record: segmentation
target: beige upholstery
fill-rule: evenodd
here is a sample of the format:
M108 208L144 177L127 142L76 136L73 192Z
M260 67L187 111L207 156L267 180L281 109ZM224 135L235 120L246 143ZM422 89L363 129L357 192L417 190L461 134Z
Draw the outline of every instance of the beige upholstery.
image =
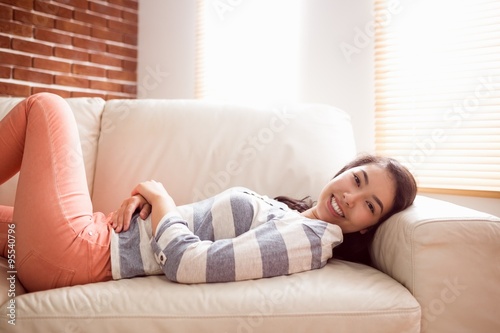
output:
M379 270L362 265L334 260L319 270L268 279L219 284L181 285L167 281L162 275L72 287L26 294L20 284L15 287L15 306L16 326L9 325L7 319L12 310L7 307L12 302L5 268L0 269L0 331L15 332L213 332L436 332L497 332L500 327L500 318L494 314L499 298L495 282L500 280L498 265L500 220L491 216L421 196L413 207L387 221L377 234L371 253ZM344 163L356 155L350 119L343 111L324 105L305 105L262 107L179 100L120 100L106 102L94 99L75 99L70 102L79 125L89 185L95 209L106 212L114 210L137 182L146 179L160 179L179 204L213 194L233 185L247 186L266 195L317 196L322 187ZM12 205L15 189L15 180L0 186L0 205ZM0 118L12 107L14 99L0 98ZM6 260L0 259L1 266L6 268Z
M317 196L324 185L344 163L354 157L355 151L352 130L348 116L340 110L322 105L277 106L265 108L182 100L147 100L125 101L108 101L103 115L93 199L96 210L107 212L117 209L122 200L138 182L147 179L154 179L162 182L178 204L189 203L218 193L230 186L245 186L268 196L289 195L300 197Z
M394 216L380 227L373 244L371 253L378 268L391 276L404 285L418 300L422 308L422 328L424 332L500 332L500 319L498 315L498 305L500 301L500 290L495 282L500 281L500 224L499 219L490 215L446 202L419 196L412 207L401 213Z

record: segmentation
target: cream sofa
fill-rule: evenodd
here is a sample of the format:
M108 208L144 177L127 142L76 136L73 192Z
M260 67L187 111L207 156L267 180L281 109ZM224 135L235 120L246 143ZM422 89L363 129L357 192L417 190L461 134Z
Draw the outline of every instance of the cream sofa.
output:
M21 284L10 284L6 259L0 259L0 332L9 332L350 332L417 333L469 332L496 333L500 331L499 305L500 301L500 219L486 214L419 195L412 207L388 220L378 231L372 247L372 257L377 268L333 259L324 269L287 276L258 280L218 284L183 285L167 281L162 275L71 287L26 294ZM162 180L179 205L209 196L233 185L246 186L266 195L316 196L322 187L343 164L356 154L350 119L343 111L324 105L305 105L265 107L182 100L115 100L106 102L95 98L68 99L77 119L86 166L89 190L96 210L107 212L115 210L137 182L148 179ZM0 205L13 205L16 182L15 178L0 186ZM21 99L0 98L0 118ZM68 163L75 163L75 156L68 156Z

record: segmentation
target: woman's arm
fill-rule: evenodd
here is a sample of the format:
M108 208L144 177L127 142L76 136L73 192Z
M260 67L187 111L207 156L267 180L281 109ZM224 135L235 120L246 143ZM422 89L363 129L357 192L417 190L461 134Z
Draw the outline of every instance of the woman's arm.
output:
M112 227L116 233L129 230L132 216L138 209L141 218L146 219L151 213L151 206L143 196L139 194L136 194L124 200L121 205L119 209L113 213L112 219L110 222Z
M161 218L169 212L176 210L176 206L173 200L161 183L152 180L140 183L134 188L129 198L125 199L119 209L114 213L111 221L111 225L116 233L129 230L133 213L139 210L140 219L146 219L151 213L153 235Z
M132 192L132 195L140 195L150 204L152 208L151 215L151 219L153 235L155 234L158 225L161 219L168 213L176 211L176 205L172 197L168 193L164 187L161 183L153 180L142 182L136 186Z
M155 235L150 241L156 261L165 275L169 280L184 283L226 282L285 275L319 268L323 267L332 255L332 249L342 241L342 232L338 226L320 221L307 219L297 215L286 218L272 220L248 231L234 238L202 241L188 229L187 224L181 217L172 214L164 216Z

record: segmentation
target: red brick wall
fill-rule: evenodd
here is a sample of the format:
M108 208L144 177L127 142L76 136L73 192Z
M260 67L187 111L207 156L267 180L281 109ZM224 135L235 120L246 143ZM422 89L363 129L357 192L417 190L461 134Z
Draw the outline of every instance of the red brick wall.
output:
M42 91L50 91L65 97L98 96L105 99L120 98L135 98L137 93L136 75L137 61L137 50L138 0L0 0L0 96L11 96L24 97Z

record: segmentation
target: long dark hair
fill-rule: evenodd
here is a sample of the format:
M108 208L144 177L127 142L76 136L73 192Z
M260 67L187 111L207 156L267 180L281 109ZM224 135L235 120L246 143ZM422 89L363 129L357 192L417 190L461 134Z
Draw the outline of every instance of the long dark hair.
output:
M344 242L334 249L334 257L339 259L357 262L367 264L371 264L369 249L376 231L381 224L391 216L409 207L413 202L417 193L417 185L415 179L409 170L396 160L388 157L372 155L361 155L344 166L333 178L341 174L347 170L364 165L371 164L376 164L382 167L388 171L395 183L396 190L392 209L388 212L374 225L370 227L366 233L362 234L358 232L344 234ZM292 209L302 212L314 206L315 203L308 197L303 199L295 199L285 196L278 196L275 199L286 204Z

